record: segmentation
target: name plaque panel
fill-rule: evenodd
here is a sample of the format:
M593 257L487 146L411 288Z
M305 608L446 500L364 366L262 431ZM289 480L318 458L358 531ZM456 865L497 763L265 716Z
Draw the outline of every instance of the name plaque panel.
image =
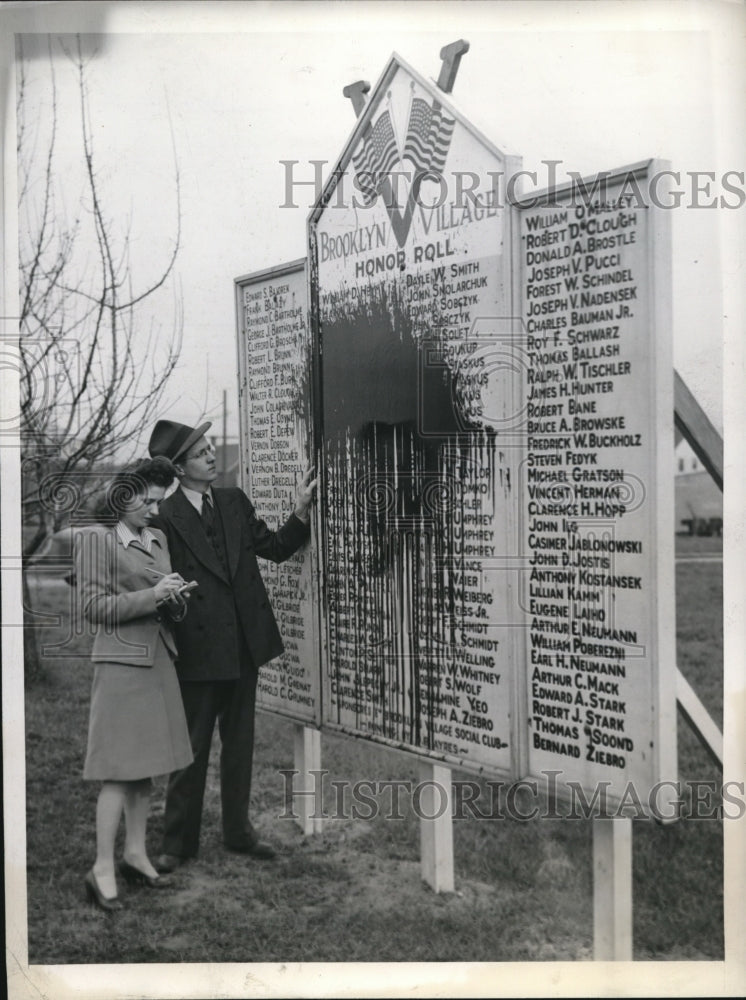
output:
M667 214L651 206L647 191L656 166L650 162L549 193L520 209L519 267L529 367L527 381L527 450L518 483L527 567L522 573L521 601L527 617L528 772L533 775L555 770L559 786L573 780L589 791L603 787L613 801L637 793L645 801L656 781L676 776L674 563L673 558L673 372L671 350Z
M242 484L259 514L272 528L281 525L292 511L298 482L307 462L310 415L310 342L307 318L307 284L304 260L241 277L235 281L238 333L239 395ZM257 706L305 723L320 723L318 640L314 594L313 544L308 544L282 564L262 562L261 572L284 643L285 652L260 669L257 692Z
M471 127L437 89L394 56L387 66L309 222L312 324L315 340L316 432L321 451L320 556L324 725L469 767L504 774L515 773L515 656L517 606L514 594L520 545L514 493L520 455L520 373L515 369L516 343L511 276L511 215L505 208L505 182L518 166Z

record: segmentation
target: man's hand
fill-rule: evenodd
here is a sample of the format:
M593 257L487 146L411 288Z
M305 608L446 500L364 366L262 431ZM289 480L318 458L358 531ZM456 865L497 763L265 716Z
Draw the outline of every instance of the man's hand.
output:
M304 472L302 480L298 489L294 511L295 515L304 523L308 523L310 518L309 509L314 498L314 493L317 483L317 479L313 477L314 470L312 466L308 466Z

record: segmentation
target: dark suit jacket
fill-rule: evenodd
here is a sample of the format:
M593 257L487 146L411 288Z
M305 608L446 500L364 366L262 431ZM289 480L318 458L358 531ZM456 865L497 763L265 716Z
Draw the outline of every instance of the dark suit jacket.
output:
M182 681L232 680L240 676L241 631L256 669L281 653L283 646L275 618L258 567L257 556L279 563L291 556L309 536L309 527L293 514L276 532L258 517L250 500L239 488L213 488L212 493L223 524L229 569L226 576L204 531L199 514L179 489L160 504L159 517L153 522L166 533L172 567L188 581L196 580L198 585L189 598L189 611L183 622L175 624L174 629L179 655L177 670Z

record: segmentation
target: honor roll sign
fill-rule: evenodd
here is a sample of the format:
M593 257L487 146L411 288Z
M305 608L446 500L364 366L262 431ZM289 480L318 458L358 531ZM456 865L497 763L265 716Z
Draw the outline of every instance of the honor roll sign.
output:
M308 455L310 345L307 321L307 294L305 260L299 261L235 279L237 321L242 484L252 499L259 515L273 527L281 526L294 507L297 483ZM309 543L282 564L262 563L262 574L284 643L284 653L260 669L257 691L258 706L303 722L320 722L319 676L312 559L313 547Z
M373 92L309 222L312 312L316 351L316 427L321 454L320 525L324 724L469 767L513 775L517 767L515 666L525 635L517 628L520 549L516 484L522 445L523 353L511 278L512 217L505 207L506 182L519 166L478 133L434 87L394 56Z
M671 341L669 218L655 202L666 165L651 161L526 198L511 198L519 165L474 130L439 90L394 56L387 66L308 221L315 431L320 477L317 535L322 725L500 777L533 778L559 795L583 795L598 808L615 803L669 817L676 770L675 625L673 562L673 378Z

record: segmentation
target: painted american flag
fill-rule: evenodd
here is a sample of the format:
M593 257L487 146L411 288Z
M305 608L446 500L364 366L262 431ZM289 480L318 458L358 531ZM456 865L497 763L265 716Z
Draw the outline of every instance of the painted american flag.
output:
M416 169L427 171L432 170L443 171L456 121L446 116L441 106L437 103L432 107L422 98L414 98L412 102L403 157L409 157Z
M381 183L386 177L399 159L399 153L389 111L385 111L364 139L362 146L352 157L356 172L358 184L366 207L374 203L379 192Z

